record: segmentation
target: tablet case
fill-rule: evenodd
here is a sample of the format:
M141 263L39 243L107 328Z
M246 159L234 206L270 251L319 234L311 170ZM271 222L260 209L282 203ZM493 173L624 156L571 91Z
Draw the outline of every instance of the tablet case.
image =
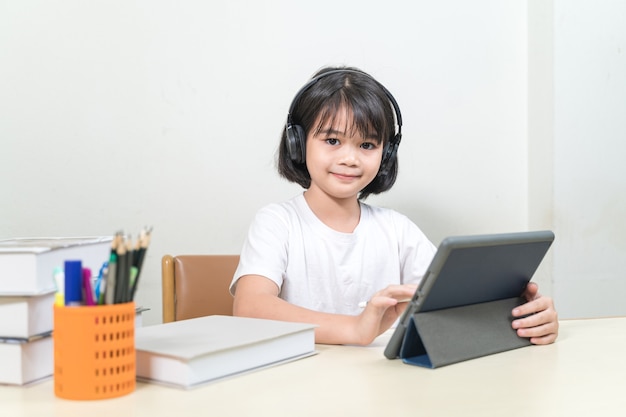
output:
M512 309L526 301L522 298L516 297L501 300L446 309L415 313L411 318L400 351L400 357L404 363L430 368L435 368L479 357L530 345L529 339L519 337L511 326L513 318L511 314Z
M388 359L400 358L406 363L433 368L512 349L530 345L529 339L518 337L511 325L513 308L526 302L520 296L554 240L554 235L550 230L490 235L460 236L446 238L440 246L409 306L401 318L384 352Z

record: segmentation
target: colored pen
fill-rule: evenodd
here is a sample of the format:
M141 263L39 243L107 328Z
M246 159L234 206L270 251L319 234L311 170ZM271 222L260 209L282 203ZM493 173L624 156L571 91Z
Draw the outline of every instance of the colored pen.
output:
M59 266L55 268L53 272L53 276L55 283L56 288L55 299L55 304L58 306L62 306L65 304L64 289L64 273L63 268Z
M82 276L84 295L85 304L89 306L95 305L93 288L92 283L92 274L90 268L82 268Z
M103 264L103 266L100 271L99 278L97 285L96 293L97 305L101 305L105 304L105 300L106 286L108 275L108 261Z
M65 306L77 306L82 304L82 262L79 260L66 260L64 266L64 290Z

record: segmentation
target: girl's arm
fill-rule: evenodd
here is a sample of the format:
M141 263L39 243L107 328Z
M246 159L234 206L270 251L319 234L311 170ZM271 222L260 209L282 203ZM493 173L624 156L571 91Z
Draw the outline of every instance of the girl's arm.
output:
M233 312L235 316L240 316L261 318L295 322L311 323L318 325L315 331L316 343L327 344L349 344L366 345L372 343L375 338L389 328L401 314L408 303L397 301L410 298L415 291L416 285L396 285L390 286L376 293L368 303L361 314L357 316L352 316L319 312L294 305L278 297L278 288L274 282L262 276L256 275L248 275L240 278L237 283L235 294Z

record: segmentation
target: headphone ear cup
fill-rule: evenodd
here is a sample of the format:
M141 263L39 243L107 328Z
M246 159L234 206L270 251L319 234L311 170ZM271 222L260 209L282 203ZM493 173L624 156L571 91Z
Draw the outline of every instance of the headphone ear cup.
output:
M286 132L286 138L287 146L290 158L293 162L298 163L304 163L306 159L305 156L305 140L306 136L303 128L299 125L294 125L288 124Z
M386 144L383 150L383 155L381 163L380 173L386 175L388 174L389 165L395 157L401 140L401 135L402 134L398 133Z

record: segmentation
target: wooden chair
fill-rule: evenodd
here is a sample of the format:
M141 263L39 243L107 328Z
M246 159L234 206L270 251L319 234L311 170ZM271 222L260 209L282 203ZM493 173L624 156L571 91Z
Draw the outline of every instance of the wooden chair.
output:
M239 261L239 255L182 255L178 256L166 255L162 257L162 285L163 319L164 323L209 315L232 315L233 298L229 292L229 286Z

